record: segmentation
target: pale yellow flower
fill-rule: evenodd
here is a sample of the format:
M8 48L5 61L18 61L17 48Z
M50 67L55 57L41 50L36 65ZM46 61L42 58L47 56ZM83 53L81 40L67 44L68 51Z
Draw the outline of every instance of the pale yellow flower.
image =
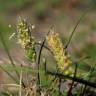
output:
M72 67L71 69L72 62L71 59L69 55L66 55L66 51L63 47L63 45L59 37L59 34L54 32L51 32L46 38L48 44L54 55L54 57L57 63L58 68L60 72L65 72L63 73L68 74L72 73L72 69L71 71Z
M31 62L35 62L36 58L35 46L35 42L34 37L31 36L31 31L26 21L27 20L25 20L21 18L19 18L17 26L18 31L17 29L18 33L18 43L20 43L22 47L23 48L24 48L26 55L26 56Z

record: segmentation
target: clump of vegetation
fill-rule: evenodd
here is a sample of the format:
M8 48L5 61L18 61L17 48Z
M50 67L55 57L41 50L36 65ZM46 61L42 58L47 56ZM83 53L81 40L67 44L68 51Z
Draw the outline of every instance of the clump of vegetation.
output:
M28 25L27 21L25 19L19 18L17 25L17 39L22 49L25 53L25 55L30 63L30 65L28 63L25 68L22 64L20 66L16 66L10 54L3 37L2 33L0 31L0 38L7 54L9 58L12 65L13 66L10 66L16 74L11 74L11 72L7 71L7 69L0 65L0 68L5 71L12 80L13 78L14 83L8 84L1 84L4 86L8 86L8 88L2 92L1 93L2 96L88 96L87 94L88 90L91 95L93 91L95 95L95 90L94 92L91 87L96 88L96 85L95 80L96 78L94 74L95 74L95 65L91 66L91 65L86 66L84 63L80 64L80 61L83 61L84 59L88 59L87 57L81 58L77 61L72 60L71 56L70 55L67 50L68 46L69 45L76 28L79 23L81 19L77 23L73 31L72 32L68 41L64 46L63 43L62 43L58 33L54 31L54 29L53 27L49 29L49 31L46 35L44 39L40 42L36 40L36 38L32 35L33 27ZM56 67L55 71L48 69L48 62L44 56L42 56L43 48L50 52L56 62ZM9 86L13 86L14 88L14 90L10 90ZM91 82L91 78L95 78L93 80ZM83 70L82 67L87 67ZM33 64L36 66L30 66L33 65ZM85 69L88 68L87 71ZM27 80L26 78L27 76Z

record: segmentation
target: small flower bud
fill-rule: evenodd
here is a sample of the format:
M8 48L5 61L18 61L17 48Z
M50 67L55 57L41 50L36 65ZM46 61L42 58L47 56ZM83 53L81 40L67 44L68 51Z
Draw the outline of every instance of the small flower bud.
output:
M13 26L10 24L7 26L10 28Z

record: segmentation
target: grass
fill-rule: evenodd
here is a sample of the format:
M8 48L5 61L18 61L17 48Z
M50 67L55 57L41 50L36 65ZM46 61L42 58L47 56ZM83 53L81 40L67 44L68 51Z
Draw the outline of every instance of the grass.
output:
M1 36L0 34L1 43L2 43L9 58L11 62L11 64L3 64L3 66L0 65L0 68L5 72L6 72L9 77L15 81L17 82L12 85L16 86L19 86L18 91L16 91L16 94L15 91L12 92L8 90L8 92L4 90L4 91L0 93L4 96L10 96L10 94L15 94L13 95L11 96L22 96L22 95L25 91L26 88L29 95L27 96L32 96L31 93L31 92L35 93L34 92L32 88L34 87L34 83L28 78L30 74L31 76L31 80L34 75L36 77L35 82L35 84L37 87L36 91L39 95L41 91L43 95L44 93L49 94L49 96L71 96L71 94L75 94L73 93L72 93L74 82L78 82L78 83L83 85L86 86L92 87L96 88L96 84L94 78L96 79L95 76L96 72L95 63L94 65L93 59L94 59L96 59L96 49L94 45L86 45L86 48L81 50L82 54L84 52L88 55L90 55L92 59L90 60L81 60L81 62L77 63L76 61L77 65L78 72L80 72L82 76L81 77L79 76L76 77L75 74L78 75L78 73L77 72L73 74L75 76L67 75L63 74L65 73L59 72L58 73L57 63L56 61L54 65L53 63L55 60L55 58L53 62L50 62L48 61L50 57L52 60L51 56L49 57L42 55L43 48L45 48L44 45L45 45L46 37L44 39L40 45L39 43L39 47L35 46L40 50L35 51L38 53L37 58L35 63L38 64L37 67L37 69L30 67L27 65L29 67L24 67L22 64L19 66L14 65L14 63L9 51L9 50L6 45L7 43L8 45L10 44L6 41L9 41L8 35L11 30L4 24L1 23L0 31ZM65 83L65 81L69 81L69 80L73 81L71 83L72 90L70 87L66 92L62 93L60 89L62 82ZM75 31L83 17L81 17L77 22L76 26L74 27L72 32L70 36L69 37L68 42L66 42L66 46L64 50L66 50L71 41L73 37L73 35ZM86 34L81 34L80 38L84 38ZM15 2L17 2L16 4L21 6L21 4L18 0ZM72 96L80 96L80 95L77 91L76 93L78 93ZM88 88L84 88L87 90L83 90L84 95L85 94L84 91L88 90L86 89ZM31 89L31 91L30 92L27 88ZM75 65L75 62L71 63ZM13 73L15 72L17 75L17 76ZM25 80L25 77L27 77L27 80ZM9 86L13 84L9 84L7 85ZM52 67L56 70L51 69ZM29 81L28 84L25 82ZM2 32L6 32L6 37L5 34L5 33ZM31 82L33 84L30 86ZM54 55L52 55L53 57L54 59ZM83 16L85 14L84 12ZM42 59L43 59L45 60L43 61ZM67 87L69 87L68 84ZM2 36L3 33L3 38ZM91 78L90 80L88 79ZM48 49L47 47L46 49ZM45 50L44 52L46 52ZM90 64L91 62L91 66ZM84 74L84 78L83 76ZM92 82L91 80L92 78ZM35 96L37 96L36 94ZM11 0L10 1L11 3ZM48 51L49 53L49 50ZM78 84L77 85L78 87ZM45 59L44 58L45 57Z

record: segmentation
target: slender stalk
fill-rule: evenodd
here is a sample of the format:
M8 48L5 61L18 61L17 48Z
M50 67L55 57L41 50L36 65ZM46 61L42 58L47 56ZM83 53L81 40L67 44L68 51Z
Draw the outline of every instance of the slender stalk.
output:
M91 6L89 7L85 10L83 12L79 18L71 33L69 37L68 43L67 41L65 48L64 46L65 50L69 45L71 41L76 29L86 14L89 10L90 8L91 10Z
M22 96L22 65L21 68L20 77L20 81L19 84L20 82L19 91L19 96Z
M71 96L71 92L75 81L73 80L70 88L68 92L68 95L66 96ZM77 69L77 64L75 64L75 67L74 78L76 77Z
M37 65L38 71L37 76L38 80L37 85L38 83L39 87L38 89L40 94L40 72L39 74L40 66L40 62L42 50L46 41L46 37L45 37L41 44L38 56L37 61ZM47 35L48 35L50 31L48 31Z
M65 78L70 80L74 80L76 82L86 85L91 87L96 88L96 83L90 82L76 77L75 78L68 75L64 75L59 73L53 72L47 70L47 74L54 76L57 76L55 77L60 78L65 79Z
M76 29L81 21L85 15L85 11L78 20L74 28L73 27L73 32L72 30L70 37L69 35L69 39L65 47L65 49L67 49L71 41Z

